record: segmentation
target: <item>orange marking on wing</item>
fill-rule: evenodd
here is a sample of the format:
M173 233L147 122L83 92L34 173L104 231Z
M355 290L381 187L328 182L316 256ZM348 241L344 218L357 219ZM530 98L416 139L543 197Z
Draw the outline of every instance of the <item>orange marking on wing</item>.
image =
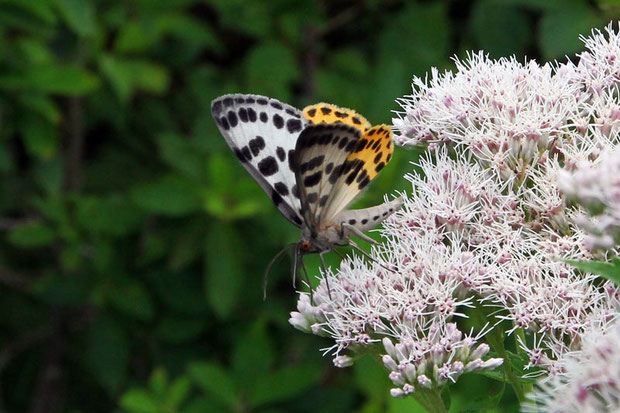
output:
M368 129L360 138L356 149L348 156L347 161L362 161L361 169L356 174L356 180L359 184L360 190L376 177L381 170L388 164L392 157L393 149L391 128L387 125L381 124Z
M317 124L324 123L328 124L337 123L343 123L358 129L363 133L367 131L370 127L370 123L362 116L353 110L326 103L318 103L305 107L303 111L304 116L313 124Z

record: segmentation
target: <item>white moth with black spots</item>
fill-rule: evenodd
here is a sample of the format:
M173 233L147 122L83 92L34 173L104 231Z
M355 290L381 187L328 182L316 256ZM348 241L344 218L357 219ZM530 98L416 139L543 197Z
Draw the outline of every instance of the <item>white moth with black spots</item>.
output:
M277 254L267 268L266 275L275 261L289 247L294 247L293 278L299 262L307 273L301 256L308 253L319 253L323 264L323 254L332 250L337 252L333 247L350 245L367 256L350 238L357 236L369 242L375 242L363 233L379 224L402 206L403 199L398 198L374 207L357 210L346 210L351 203L390 160L393 152L392 133L387 125L370 126L367 120L352 110L324 103L308 106L301 111L275 99L257 95L233 94L219 97L212 102L212 114L220 131L238 159L263 189L286 218L301 229L301 240L289 245Z

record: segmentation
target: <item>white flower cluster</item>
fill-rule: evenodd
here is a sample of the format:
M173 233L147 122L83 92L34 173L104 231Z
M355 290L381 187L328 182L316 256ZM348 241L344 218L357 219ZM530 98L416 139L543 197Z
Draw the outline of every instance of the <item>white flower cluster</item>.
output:
M583 413L593 413L616 412L620 411L620 324L616 323L605 329L597 329L592 331L584 337L581 350L568 353L557 362L562 365L562 371L541 382L530 396L533 403L524 406L524 411L533 412L566 413L578 412Z
M564 170L560 180L560 185L565 194L578 202L589 211L590 215L584 213L576 216L575 220L578 225L589 233L587 244L590 249L600 249L609 250L620 244L620 148L603 152L595 161L582 160L571 172Z
M585 41L589 51L581 54L580 64L540 65L533 61L523 64L513 59L490 60L482 54L471 54L466 61L456 61L456 73L433 70L428 80L415 79L413 94L399 100L404 111L393 121L399 145L428 144L429 150L418 166L420 173L406 175L413 187L402 208L385 222L382 232L386 242L372 250L373 263L356 257L343 261L338 271L326 273L312 297L301 293L297 311L291 314L291 323L298 329L334 338L335 365L348 366L354 361L345 351L367 346L380 353L396 388L391 391L395 397L411 394L418 388L439 388L469 370L499 366L499 359L482 360L488 348L479 335L464 335L457 327L466 307L496 306L498 319L510 325L509 332L518 330L534 335L536 340L519 341L530 356L530 365L541 366L552 372L563 371L558 361L579 349L590 331L616 318L620 293L611 283L600 284L594 275L579 273L562 260L591 260L587 234L574 222L583 211L567 204L560 184L566 176L563 167L573 169L585 162L594 162L608 149L617 146L620 108L618 90L620 67L614 56L620 57L620 37L609 25L606 35L597 31Z

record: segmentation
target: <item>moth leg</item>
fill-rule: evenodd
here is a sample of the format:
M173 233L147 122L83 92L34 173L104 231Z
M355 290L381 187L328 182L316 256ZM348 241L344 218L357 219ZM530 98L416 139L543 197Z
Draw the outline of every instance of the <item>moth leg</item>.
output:
M329 251L325 251L320 253L319 253L321 264L323 271L328 292L328 295L330 299L332 299L331 295L331 291L328 278L327 271L323 255L324 254Z
M346 259L346 257L344 255L334 248L334 249L331 250L336 253L341 259Z
M354 241L350 240L349 241L349 245L359 252L365 257L377 264L388 271L392 272L393 270L387 267L378 261L367 253L357 245Z
M310 290L310 298L311 302L315 302L313 300L313 289L311 284L310 281L306 266L303 260L303 257L299 256L300 260L303 271L305 275L305 278L308 286Z
M292 263L291 273L292 277L292 283L294 287L296 283L296 275L298 270L299 252L297 245L295 245L294 251L294 255Z
M378 244L378 242L368 236L362 232L362 231L355 227L344 222L341 225L342 237L344 234L344 229L346 229L350 230L353 234L367 242L371 244L376 245Z

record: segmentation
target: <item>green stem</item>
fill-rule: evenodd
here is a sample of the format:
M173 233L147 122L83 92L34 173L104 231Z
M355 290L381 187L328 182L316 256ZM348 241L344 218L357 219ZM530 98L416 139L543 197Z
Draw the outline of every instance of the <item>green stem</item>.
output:
M503 366L506 374L516 394L519 401L522 402L526 401L525 393L521 382L513 370L504 345L504 332L497 329L494 329L486 335L487 339L492 349L504 360Z
M504 345L505 339L504 331L496 327L495 327L485 336L492 350L494 350L504 361L503 365L504 371L512 386L519 401L522 402L526 401L525 392L523 386L518 377L513 370ZM489 322L489 315L485 308L478 305L473 313L474 316L481 325L483 325Z
M521 338L520 339L521 342L526 343L525 338L525 333L523 329L524 328L517 328L514 333L517 339ZM530 393L533 389L533 383L521 383L525 394L526 394ZM517 340L517 353L522 354L527 354L518 344L519 340Z
M448 410L445 405L438 389L431 389L417 388L415 393L413 393L414 398L429 412L434 413L448 413Z

